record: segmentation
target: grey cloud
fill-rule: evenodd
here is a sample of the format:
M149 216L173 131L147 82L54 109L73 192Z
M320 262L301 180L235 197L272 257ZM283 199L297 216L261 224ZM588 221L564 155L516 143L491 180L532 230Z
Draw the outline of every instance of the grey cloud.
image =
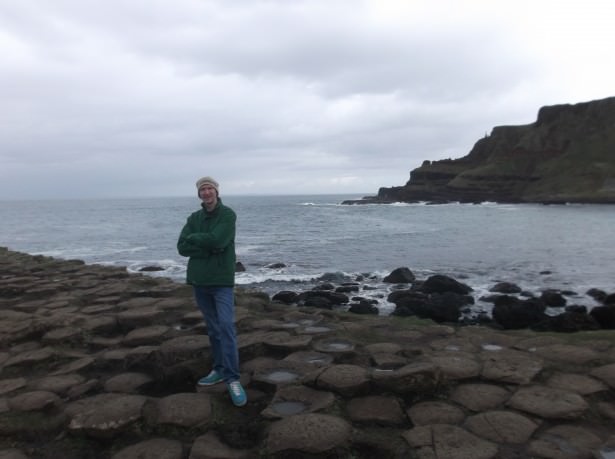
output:
M206 171L224 181L226 192L364 192L407 181L408 171L427 159L463 156L493 125L530 123L543 103L576 102L563 99L565 79L552 79L545 57L523 42L514 18L473 15L450 17L424 15L392 21L370 15L370 1L247 1L105 2L9 0L0 4L0 100L0 198L82 194L90 196L190 194L194 177Z

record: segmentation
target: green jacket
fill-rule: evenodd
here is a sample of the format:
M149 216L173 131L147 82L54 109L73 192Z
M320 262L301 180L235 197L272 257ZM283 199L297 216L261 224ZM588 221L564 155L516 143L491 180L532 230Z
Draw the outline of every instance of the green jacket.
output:
M191 214L182 230L177 243L177 248L180 255L189 257L186 278L187 283L197 286L222 287L234 287L236 260L234 241L236 229L236 214L232 209L222 204L219 198L216 206L210 213L204 208Z

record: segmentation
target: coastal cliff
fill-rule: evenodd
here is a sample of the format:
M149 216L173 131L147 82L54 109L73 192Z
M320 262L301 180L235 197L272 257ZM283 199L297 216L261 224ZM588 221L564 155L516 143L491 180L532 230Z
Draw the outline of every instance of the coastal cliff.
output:
M367 197L359 201L346 201L346 204L380 202L415 202L420 201L443 202L480 202L484 201L542 203L615 203L615 97L582 103L547 106L541 108L534 123L517 126L500 126L493 128L491 134L477 141L469 154L461 158L435 161L424 161L421 166L411 171L409 180L405 185L379 189L377 196Z

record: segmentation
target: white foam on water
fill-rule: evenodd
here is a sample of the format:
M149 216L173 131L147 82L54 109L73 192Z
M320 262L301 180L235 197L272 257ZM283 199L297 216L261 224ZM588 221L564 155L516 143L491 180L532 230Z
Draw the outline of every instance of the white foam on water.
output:
M484 344L481 346L483 350L490 351L499 351L503 349L502 346L491 344Z

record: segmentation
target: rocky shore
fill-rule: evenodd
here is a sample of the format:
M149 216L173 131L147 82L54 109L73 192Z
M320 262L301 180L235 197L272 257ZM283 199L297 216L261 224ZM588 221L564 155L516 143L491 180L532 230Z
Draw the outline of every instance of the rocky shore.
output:
M562 334L526 330L498 330L483 325L461 326L410 317L362 315L311 306L283 304L260 292L237 290L237 322L243 382L250 398L247 407L234 408L223 385L202 389L195 384L211 364L206 328L193 304L190 288L163 278L129 274L125 270L24 254L0 248L0 459L145 458L168 459L239 458L362 458L479 459L563 458L612 459L615 455L615 331L603 329Z
M528 328L537 331L573 332L586 330L615 329L615 294L596 288L589 289L585 295L594 299L596 304L591 307L576 303L581 297L579 293L571 290L544 289L539 292L524 291L516 283L497 281L489 290L489 294L477 298L482 303L491 305L488 312L483 309L477 313L475 308L476 298L472 287L449 276L438 274L432 275L425 279L418 279L407 266L394 270L381 281L392 286L386 297L387 302L396 305L391 314L397 316L412 316L440 323L468 325L486 325L500 329L523 329ZM336 308L357 314L380 314L379 306L385 297L382 293L378 294L379 299L365 295L375 287L362 275L352 281L340 279L333 272L330 276L325 275L321 281L311 289L300 292L282 291L274 293L271 300L289 305L332 309Z

